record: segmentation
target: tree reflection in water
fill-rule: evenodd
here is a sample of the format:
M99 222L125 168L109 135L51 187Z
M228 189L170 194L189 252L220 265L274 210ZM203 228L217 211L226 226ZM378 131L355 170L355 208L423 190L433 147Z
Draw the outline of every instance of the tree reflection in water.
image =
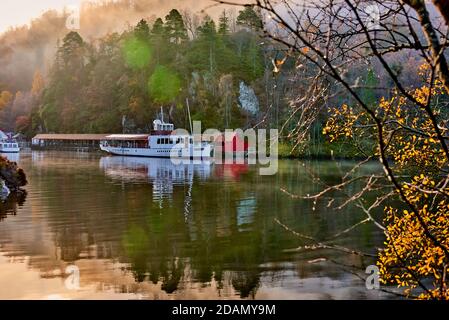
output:
M0 221L4 220L9 215L15 216L17 213L19 207L23 206L26 200L27 195L27 191L22 190L19 192L13 193L8 196L5 200L1 200L0 203Z
M298 231L323 240L361 219L359 214L351 210L339 212L338 216L326 209L326 203L318 203L314 212L311 201L293 201L280 192L281 186L302 194L317 192L315 184L308 183L302 168L294 162L280 162L280 173L274 177L262 177L257 174L257 168L222 166L195 166L173 167L169 160L114 157L79 156L68 153L33 153L32 157L23 160L30 177L29 200L19 219L8 225L11 235L18 229L27 236L20 239L20 254L30 256L30 264L49 272L68 264L84 264L82 280L113 286L119 292L128 290L167 297L191 298L196 296L253 298L265 295L272 288L283 288L286 273L294 292L310 292L299 282L310 280L314 286L323 277L330 283L341 284L349 278L334 266L327 264L319 265L306 262L322 257L322 252L311 252L292 254L283 251L302 245L296 237L286 232L275 221L275 217L285 222ZM362 250L370 250L383 241L366 225L354 231L348 241L356 241ZM321 179L329 183L336 179L335 168L327 164L319 165ZM337 253L330 256L335 260L345 261L350 257ZM35 242L44 232L46 242ZM121 274L109 277L111 270L117 270ZM10 205L9 213L18 209ZM124 290L122 285L129 285L128 289ZM107 269L104 262L111 263ZM360 263L354 259L351 264Z
M254 296L259 285L259 271L256 266L262 262L261 248L258 244L261 236L251 228L256 210L250 206L256 206L257 202L254 196L243 196L244 192L233 187L217 190L197 190L192 187L194 183L210 178L210 164L175 166L169 160L117 157L115 158L102 158L101 165L109 177L127 181L131 175L134 179L145 177L151 181L153 189L153 200L148 216L141 216L145 219L129 227L122 240L125 254L129 260L131 272L137 282L150 281L155 284L161 282L161 289L170 294L176 291L185 277L191 277L190 281L198 282L207 285L216 280L218 290L223 289L223 269L227 266L247 269L231 274L230 282L242 298ZM226 176L230 179L240 179L240 174L247 173L248 169L246 165L236 165L239 169L239 176L233 166L216 167L214 172L219 172L219 178ZM193 205L194 209L198 207L206 209L196 213L184 212L184 222L178 212ZM223 225L217 224L216 217L207 213L212 208L227 221ZM181 196L185 196L183 208L177 206L173 203L181 203ZM245 225L250 232L243 232ZM193 203L185 204L186 199Z

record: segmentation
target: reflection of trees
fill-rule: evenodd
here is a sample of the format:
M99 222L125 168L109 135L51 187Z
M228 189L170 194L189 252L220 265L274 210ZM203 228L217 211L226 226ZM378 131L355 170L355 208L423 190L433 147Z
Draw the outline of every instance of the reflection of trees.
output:
M241 272L235 272L232 276L232 284L235 289L240 293L240 298L246 298L250 296L250 294L253 299L259 286L260 278L260 274L257 269L253 269L253 270Z
M274 234L274 224L265 222L269 217L254 217L254 223L267 226L270 230L248 226L248 230L244 232L239 231L236 206L245 191L242 187L228 188L218 187L194 191L192 195L194 212L185 220L182 214L182 208L165 203L162 210L158 204L152 203L147 216L143 215L139 221L129 227L122 239L126 257L137 282L143 281L147 279L154 283L162 282L161 288L169 294L175 292L178 288L184 275L188 274L187 268L191 269L190 275L192 281L206 284L215 279L219 290L223 288L224 282L224 270L231 271L231 283L242 297L254 296L258 287L260 278L258 266L267 259L275 259L279 254L279 249L269 250L263 243L273 245L272 241L262 241L263 234ZM173 203L181 203L183 192L174 192ZM234 278L234 270L238 270ZM209 211L214 207L214 213Z
M136 282L160 283L162 289L169 294L182 289L183 283L195 283L208 284L215 279L218 290L230 285L243 297L254 297L258 289L262 271L261 265L268 262L281 262L298 259L284 255L281 249L297 247L297 238L281 231L273 218L278 216L292 225L299 231L304 230L322 236L334 233L359 218L351 212L339 214L339 220L319 206L314 213L309 202L289 201L279 190L277 185L302 188L304 192L311 192L312 184L308 183L297 184L294 175L279 175L276 186L263 180L252 183L207 183L194 179L191 197L191 209L186 215L184 207L188 186L176 185L170 198L156 204L152 197L152 186L146 183L140 184L125 183L111 184L109 178L85 166L77 170L72 168L67 175L57 171L53 182L51 172L46 173L44 182L34 178L33 185L40 189L39 183L44 183L47 191L48 222L55 236L56 245L61 253L60 260L71 261L79 259L81 254L89 253L88 258L112 259L127 264ZM238 219L242 205L245 210L245 219ZM311 271L307 268L301 276L307 277ZM97 248L94 253L90 252L91 247ZM253 210L247 210L249 206L254 206Z
M9 195L4 201L0 201L0 221L4 219L9 215L16 215L17 213L18 207L23 206L26 200L27 195L26 191L21 190L23 191L19 192L16 192Z
M143 282L146 277L148 272L147 267L147 257L144 253L149 251L149 240L146 232L141 228L133 224L124 236L123 243L127 254L131 261L132 268L132 272L136 281L139 282Z
M165 269L165 273L163 276L164 280L162 284L161 288L169 294L173 293L174 292L178 289L178 286L184 272L184 266L182 262L180 260L178 261L173 260L170 267L170 271L166 270Z
M132 225L125 234L123 241L125 252L130 261L131 266L131 270L137 282L142 282L147 279L156 284L162 280L162 289L170 294L177 290L179 283L184 272L184 266L182 262L174 257L170 257L169 253L164 251L164 247L162 242L163 238L159 237L157 233L148 232L137 225ZM153 250L152 245L162 249L152 254Z
M183 192L175 192L172 201L180 204L180 208L166 204L162 210L157 203L151 203L147 215L141 215L137 221L129 226L123 237L122 242L125 256L121 259L129 262L131 270L137 282L148 280L154 283L162 282L162 290L171 293L176 291L186 271L187 266L191 268L192 281L203 283L210 283L214 277L218 284L219 290L223 285L223 270L243 267L257 269L257 265L263 261L260 244L260 233L251 231L244 233L238 231L235 205L233 205L241 196L241 190L202 190L203 195L193 194L193 208L197 209L186 221L182 213L182 202ZM242 291L242 296L247 296L250 291L258 286L254 285L248 290L241 280L236 283ZM210 215L208 208L222 208ZM230 199L226 202L222 202L223 198ZM224 226L219 222L225 220ZM228 204L223 207L219 203ZM225 232L220 229L227 228Z

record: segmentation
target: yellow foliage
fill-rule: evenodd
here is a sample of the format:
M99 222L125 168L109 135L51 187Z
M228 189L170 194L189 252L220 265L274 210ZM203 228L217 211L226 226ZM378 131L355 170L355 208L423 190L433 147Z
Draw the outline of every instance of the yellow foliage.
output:
M13 95L8 91L4 91L0 93L0 110L4 108L6 106L12 101Z
M381 280L385 284L393 284L399 287L408 287L407 294L412 293L419 285L418 280L429 282L426 286L428 290L423 292L419 295L419 299L449 299L449 292L447 275L449 271L449 266L443 251L440 247L436 245L424 234L424 230L414 213L407 210L403 210L387 207L385 221L387 226L385 247L379 255L378 265L380 270ZM419 214L424 220L430 232L437 236L440 243L445 246L449 246L449 205L447 201L442 201L431 211L427 205L420 206ZM415 187L407 188L407 196L413 203L418 204L425 202L422 192ZM418 177L417 181L424 182L424 178Z
M448 256L443 249L449 250L449 192L448 159L435 128L435 118L442 135L448 135L449 126L445 117L441 117L438 103L440 96L446 93L441 81L437 79L431 83L430 66L424 64L419 67L418 72L424 82L421 87L410 89L408 93L415 102L396 91L388 98L381 98L374 112L377 118L381 121L385 147L384 154L389 161L389 165L398 180L399 186L396 190L398 197L407 203L407 207L398 207L386 206L385 211L386 238L385 246L379 253L378 263L383 284L398 285L408 295L416 293L419 299L449 299L449 265ZM374 142L378 138L377 125L367 114L365 110L345 105L329 109L330 116L322 132L333 142L341 138L352 138L363 135ZM431 117L426 109L429 104L435 117Z

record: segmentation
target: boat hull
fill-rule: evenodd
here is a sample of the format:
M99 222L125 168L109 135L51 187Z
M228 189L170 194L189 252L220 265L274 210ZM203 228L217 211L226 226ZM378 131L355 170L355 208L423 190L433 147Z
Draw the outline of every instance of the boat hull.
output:
M129 148L117 147L101 146L101 150L110 154L120 156L150 157L151 158L179 158L202 159L211 159L212 155L211 148L208 146L196 149L197 148L192 148L189 150L184 150L180 149L175 152L168 148L161 149L151 148Z
M20 148L0 148L0 153L18 153L20 152Z

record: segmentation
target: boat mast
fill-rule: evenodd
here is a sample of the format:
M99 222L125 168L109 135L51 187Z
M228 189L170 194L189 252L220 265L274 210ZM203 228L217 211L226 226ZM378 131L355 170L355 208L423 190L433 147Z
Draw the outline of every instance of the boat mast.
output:
M189 103L189 99L187 98L186 97L186 102L188 110L188 115L189 119L190 131L191 129L190 133L192 134L193 132L192 123L190 109Z

